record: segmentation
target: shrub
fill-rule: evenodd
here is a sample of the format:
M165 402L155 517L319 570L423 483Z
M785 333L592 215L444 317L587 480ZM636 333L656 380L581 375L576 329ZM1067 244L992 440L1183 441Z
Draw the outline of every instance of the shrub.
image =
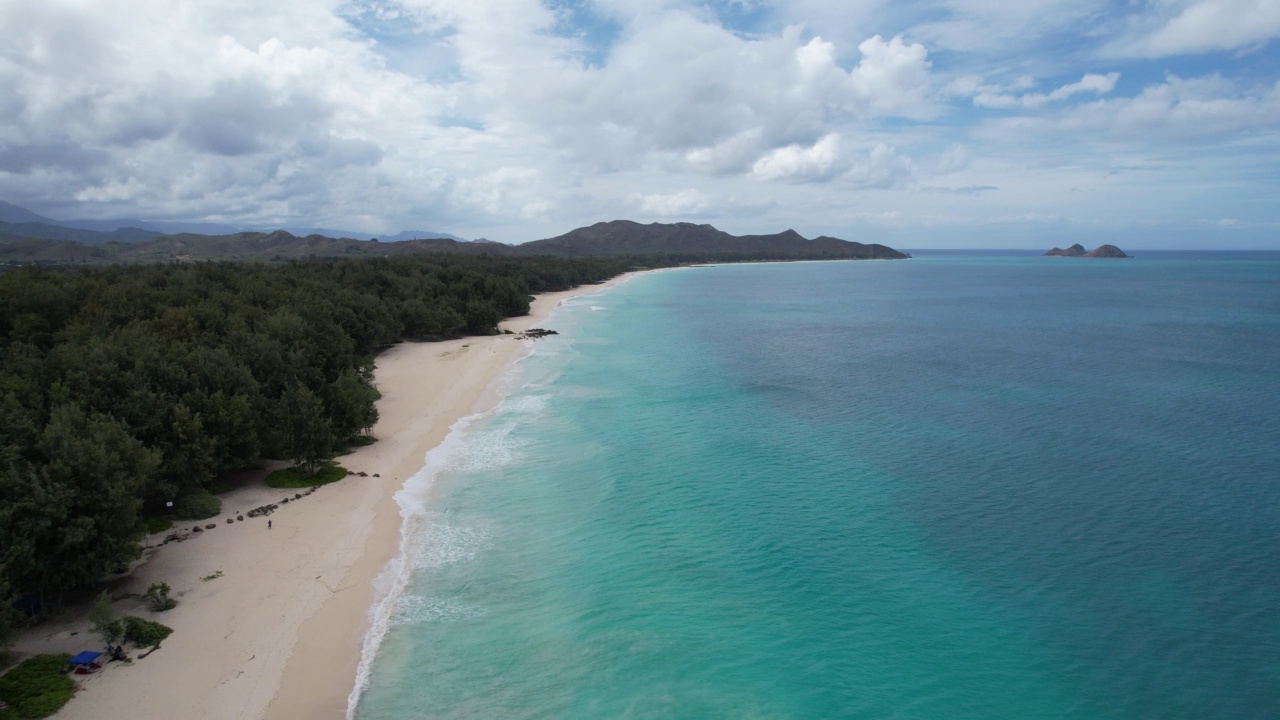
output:
M70 654L38 655L25 661L0 678L0 698L10 705L10 710L15 713L15 719L44 718L54 714L70 699L75 690L75 682L65 674Z
M166 518L156 518L154 517L145 519L146 532L152 534L166 531L173 527L173 522Z
M171 589L167 583L160 582L158 583L153 583L148 589L145 596L151 603L153 610L159 612L166 611L177 606L177 601L169 596Z
M307 488L331 483L341 479L347 475L348 471L335 463L329 461L313 474L309 474L304 470L298 467L292 467L272 472L266 479L266 486L273 488Z
M220 495L225 494L233 490L232 486L226 483L216 482L209 485L208 488L209 492L215 495Z
M172 633L172 629L162 624L132 616L126 616L124 620L124 640L130 642L139 647L148 647L155 648Z
M219 514L221 507L221 501L207 490L198 489L190 491L179 497L175 505L175 512L179 518L195 520L208 518Z

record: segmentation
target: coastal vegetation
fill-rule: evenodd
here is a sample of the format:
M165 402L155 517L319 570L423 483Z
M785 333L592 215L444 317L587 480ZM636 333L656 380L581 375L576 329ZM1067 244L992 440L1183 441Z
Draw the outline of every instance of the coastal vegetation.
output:
M451 255L421 256L277 264L215 263L64 269L16 268L0 274L0 581L31 613L49 613L61 605L66 591L87 586L136 557L149 519L216 514L215 478L265 457L289 458L313 473L339 450L366 435L377 417L372 376L375 353L403 339L429 340L495 332L499 319L527 313L531 294L602 281L628 267L618 259L501 258Z
M302 468L292 467L274 471L267 476L265 483L268 487L289 489L308 488L335 482L347 476L350 472L334 462L328 462L313 472L309 472Z
M67 654L42 654L29 658L0 677L0 700L7 704L6 719L11 715L17 720L44 718L54 714L69 701L75 691L75 683L66 673L71 656Z

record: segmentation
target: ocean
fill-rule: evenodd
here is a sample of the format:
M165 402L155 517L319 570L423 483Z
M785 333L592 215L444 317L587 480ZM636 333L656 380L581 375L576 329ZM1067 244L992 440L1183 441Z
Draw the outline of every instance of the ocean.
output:
M541 340L504 380L509 395L493 412L461 422L399 498L413 513L405 528L405 572L389 574L354 716L360 720L590 718L1068 718L1280 718L1280 254L1153 253L1116 261L990 253L921 255L906 261L722 265L641 274L613 288L572 300L546 324L561 334Z

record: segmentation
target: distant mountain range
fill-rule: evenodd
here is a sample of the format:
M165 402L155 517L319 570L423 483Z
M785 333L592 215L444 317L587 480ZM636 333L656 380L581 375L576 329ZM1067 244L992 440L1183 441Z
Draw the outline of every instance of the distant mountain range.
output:
M365 257L431 253L486 254L504 256L677 256L683 262L809 259L893 259L909 257L884 245L856 243L824 236L809 241L792 230L770 235L733 236L704 223L644 224L623 220L599 223L552 238L512 246L481 239L470 243L451 238L399 239L410 232L380 239L335 238L318 232L302 236L283 230L269 232L242 232L214 235L187 233L164 235L137 228L118 229L110 232L69 228L33 219L24 209L8 206L2 209L19 222L0 223L0 262L11 265L32 263L57 265L206 260L280 261L303 258ZM87 232L94 241L80 240ZM19 232L9 232L3 227L16 228Z
M271 230L275 228L248 228L216 223L170 221L146 221L133 219L83 220L54 220L8 202L0 201L0 239L39 238L74 241L89 244L116 242L137 242L165 235L178 234L227 235L250 231ZM444 232L417 230L402 231L393 235L384 235L329 228L288 227L283 229L296 236L322 235L330 237L370 240L376 237L385 242L393 242L416 239L445 238L466 243L464 238Z

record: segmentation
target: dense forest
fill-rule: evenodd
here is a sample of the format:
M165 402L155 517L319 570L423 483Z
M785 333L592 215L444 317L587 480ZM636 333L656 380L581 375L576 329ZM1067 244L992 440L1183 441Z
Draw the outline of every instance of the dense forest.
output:
M402 339L438 339L495 332L501 318L527 314L531 294L602 281L629 267L620 259L506 258L452 255L421 256L279 264L213 263L62 269L17 268L0 274L0 598L23 596L32 608L57 608L65 591L90 584L136 555L146 517L164 513L167 503L207 489L220 474L271 456L311 464L329 457L375 424L377 392L371 383L375 353Z

